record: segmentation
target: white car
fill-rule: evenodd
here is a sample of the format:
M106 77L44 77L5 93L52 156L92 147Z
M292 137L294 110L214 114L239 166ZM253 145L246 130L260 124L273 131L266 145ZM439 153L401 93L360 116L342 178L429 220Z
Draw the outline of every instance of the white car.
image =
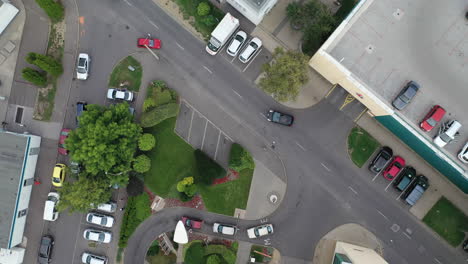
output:
M117 204L114 202L109 202L101 204L100 204L96 206L92 204L91 207L96 208L96 210L97 210L109 213L113 213L115 212L117 208Z
M84 252L81 259L83 264L107 264L107 257L103 256L95 255L91 253L87 252Z
M243 31L238 31L232 40L228 48L227 49L227 53L231 56L236 56L241 48L244 44L247 39L247 34Z
M47 197L47 199L45 202L44 210L43 215L43 219L49 221L55 221L58 219L59 213L56 207L59 202L60 198L60 195L56 192L50 192Z
M255 37L254 38L250 40L250 41L246 47L242 52L239 57L239 59L242 63L246 63L250 61L252 58L259 50L262 46L262 42L259 38Z
M109 90L108 88L107 97L109 99L114 100L119 99L117 100L133 101L134 97L134 94L130 91L124 89L120 89L110 88Z
M458 121L454 120L451 120L445 123L444 123L439 134L439 135L434 138L434 142L437 146L442 147L444 147L455 139L455 137L459 135L459 130L461 129L462 125Z
M466 142L466 143L458 155L458 158L464 163L468 164L468 142Z
M273 229L273 225L271 224L264 224L266 225L256 226L258 227L253 227L247 230L248 237L252 239L255 238L261 237L267 235L272 234L274 230Z
M88 78L89 72L89 68L90 58L88 54L84 53L80 53L78 56L76 72L77 75L77 79L81 80L85 80Z
M114 222L114 218L110 216L104 215L97 213L88 213L86 217L86 221L89 223L97 225L104 227L108 227L108 228L112 227Z
M218 233L228 235L233 235L236 233L237 229L237 227L231 225L216 223L214 223L213 227L213 231L214 233Z
M101 243L110 243L112 239L112 234L109 232L92 229L86 229L83 234L83 237L87 240L88 240Z

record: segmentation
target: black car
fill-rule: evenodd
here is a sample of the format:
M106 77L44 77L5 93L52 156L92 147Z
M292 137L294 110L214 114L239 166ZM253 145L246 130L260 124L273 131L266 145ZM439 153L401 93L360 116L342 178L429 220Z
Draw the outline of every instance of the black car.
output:
M374 158L371 162L368 167L371 172L378 173L384 169L388 162L392 159L393 153L392 149L388 147L384 146Z
M468 239L466 239L463 244L462 249L467 252L468 252ZM468 20L468 17L467 18Z
M293 116L289 115L273 110L269 110L266 116L268 121L275 123L282 124L280 125L290 126L293 124L294 118Z
M393 182L393 186L398 190L400 191L404 191L412 182L416 177L416 171L413 167L407 166L402 171L398 176Z
M54 244L54 240L52 236L46 235L44 235L41 239L41 241L38 256L38 263L41 264L45 264L49 263L51 259L52 249Z
M411 101L414 98L418 91L420 87L420 85L413 81L409 81L406 85L394 100L392 104L396 109L401 110L405 108Z
M79 118L86 109L86 107L87 103L82 101L78 101L80 102L77 102L76 107L77 105L76 116L76 123L78 127L79 125Z

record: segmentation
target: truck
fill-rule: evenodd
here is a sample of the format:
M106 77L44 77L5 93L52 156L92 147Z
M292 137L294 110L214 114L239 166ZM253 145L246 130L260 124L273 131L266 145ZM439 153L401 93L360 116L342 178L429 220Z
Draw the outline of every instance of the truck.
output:
M221 48L227 43L229 39L239 26L240 25L239 20L234 17L229 13L227 13L211 34L209 42L207 43L206 50L210 55L216 55Z
M422 196L429 186L428 180L425 176L421 175L419 175L414 182L408 189L405 195L405 202L410 205L413 206Z

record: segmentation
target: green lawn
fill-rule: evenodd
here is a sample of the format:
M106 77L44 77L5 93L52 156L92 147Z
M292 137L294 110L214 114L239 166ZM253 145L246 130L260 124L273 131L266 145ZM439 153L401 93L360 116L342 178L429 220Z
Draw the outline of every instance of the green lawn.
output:
M450 244L455 247L459 245L463 240L465 236L464 232L468 232L468 217L443 196L433 207L426 215L423 219L423 223L424 222L442 237Z
M354 127L351 131L348 137L348 151L353 162L357 167L361 168L364 164L370 157L380 145L373 137L369 135L366 131L359 127Z
M164 255L161 251L155 256L149 256L145 259L151 264L175 264L177 259L175 255L174 254Z
M132 91L139 91L141 83L142 75L142 67L140 63L135 59L131 56L129 56L119 62L115 67L112 72L109 81L109 86L119 88L123 82L125 87ZM131 66L135 68L135 71L130 71L127 66Z

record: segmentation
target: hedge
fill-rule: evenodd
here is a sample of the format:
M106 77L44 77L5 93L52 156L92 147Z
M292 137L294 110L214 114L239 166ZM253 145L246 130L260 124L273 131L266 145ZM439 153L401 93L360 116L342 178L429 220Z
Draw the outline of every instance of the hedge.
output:
M64 8L60 2L57 2L53 0L36 0L37 4L44 10L49 17L52 22L56 23L61 21L64 17Z
M138 226L142 222L151 215L150 202L149 195L146 193L141 194L141 195L133 197L129 197L127 202L120 232L120 237L118 245L122 248L126 247L129 238Z
M236 254L231 250L225 246L223 245L208 245L205 249L205 255L217 254L222 256L223 259L229 264L234 264L236 261Z
M206 185L211 185L214 179L223 177L227 174L224 168L223 168L217 163L208 156L202 151L198 149L194 152L196 163L197 173L195 181L196 183L200 183Z
M45 74L31 68L27 67L22 70L22 78L26 80L39 87L45 87L47 84L47 78Z
M180 106L176 103L169 103L160 106L152 110L143 113L141 119L141 126L145 128L152 127L169 118L177 116L179 107Z
M29 63L37 66L43 70L56 77L60 76L63 72L63 67L61 63L53 58L53 57L40 54L31 52L26 56L26 61Z
M184 262L186 264L200 264L205 263L204 258L204 248L202 244L202 243L197 241L197 242L192 243L185 253Z
M237 143L233 143L231 147L229 161L229 166L230 168L239 172L244 169L253 169L255 168L255 164L253 159L250 153L239 144Z

